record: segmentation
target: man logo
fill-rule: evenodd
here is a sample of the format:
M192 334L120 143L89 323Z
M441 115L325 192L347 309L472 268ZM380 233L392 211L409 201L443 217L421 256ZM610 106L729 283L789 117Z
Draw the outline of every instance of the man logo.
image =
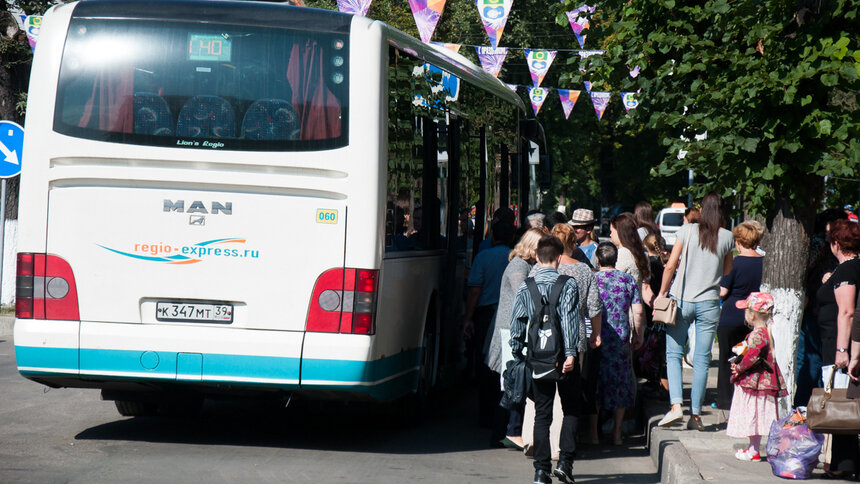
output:
M205 216L195 215L191 215L189 219L189 225L195 225L204 226L205 224Z
M214 214L232 215L232 202L225 202L224 204L212 201L209 211L202 201L192 201L186 211L185 204L187 203L183 200L173 201L168 199L164 199L163 204L163 212L173 212L195 214Z

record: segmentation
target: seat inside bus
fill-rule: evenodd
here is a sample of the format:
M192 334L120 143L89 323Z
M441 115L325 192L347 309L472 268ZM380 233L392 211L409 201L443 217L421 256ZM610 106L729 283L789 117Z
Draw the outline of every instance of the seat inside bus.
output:
M284 99L259 99L250 105L242 121L243 138L254 140L298 140L301 133L298 115L292 105Z
M134 133L141 134L164 136L170 136L173 134L174 122L166 101L156 93L148 92L135 92L133 96L134 124Z
M178 116L176 132L177 136L196 138L231 138L235 137L236 128L235 115L233 108L226 100L220 97L211 95L196 95L189 99L182 108Z

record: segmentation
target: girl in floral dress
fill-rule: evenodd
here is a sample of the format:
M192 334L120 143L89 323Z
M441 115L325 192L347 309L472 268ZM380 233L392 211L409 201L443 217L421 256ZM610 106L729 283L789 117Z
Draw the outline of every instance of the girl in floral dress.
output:
M744 300L736 302L736 308L745 309L745 323L753 329L744 340L745 347L737 361L731 365L732 374L731 381L735 386L726 434L732 437L749 437L749 448L736 451L735 457L739 460L757 462L761 461L760 446L762 436L768 432L773 421L777 419L777 397L785 396L787 392L781 373L774 358L768 326L772 313L774 303L771 294L760 292L753 292Z
M600 407L614 411L614 422L613 443L621 446L621 427L626 408L634 404L634 383L632 369L631 348L636 349L641 345L644 320L643 315L643 307L638 286L633 276L615 269L618 253L617 247L607 242L599 245L596 251L600 270L595 276L597 280L598 293L604 305L603 322L601 326L601 360L599 384ZM634 321L634 328L631 346L631 327L628 314L631 307Z

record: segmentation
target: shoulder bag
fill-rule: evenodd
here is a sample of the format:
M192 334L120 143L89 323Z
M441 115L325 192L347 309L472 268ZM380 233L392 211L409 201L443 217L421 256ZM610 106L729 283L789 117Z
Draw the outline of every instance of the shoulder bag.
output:
M654 312L652 321L671 326L675 325L677 312L677 301L667 296L661 296L654 299ZM676 277L680 277L678 295L682 296L685 283L685 278L686 266L689 242L692 230L690 226L683 247L683 253L681 257L681 264Z
M807 406L807 425L815 432L831 434L850 434L855 435L860 433L860 399L851 399L847 397L847 389L835 389L833 386L836 369L834 368L824 388L814 388Z

